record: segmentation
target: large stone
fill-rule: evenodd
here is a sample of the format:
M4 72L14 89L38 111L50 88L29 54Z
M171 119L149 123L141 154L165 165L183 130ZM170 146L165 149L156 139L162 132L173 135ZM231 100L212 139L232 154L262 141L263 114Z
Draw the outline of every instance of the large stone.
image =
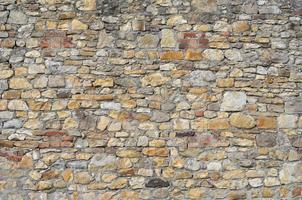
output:
M227 91L223 96L223 101L221 105L221 110L224 111L239 111L243 109L246 104L247 98L246 94L243 92L237 92Z
M151 179L144 185L148 188L158 188L169 187L170 185L170 183L169 182L159 178L155 178Z
M226 50L225 53L225 57L230 60L232 61L236 61L236 62L240 61L244 60L243 59L239 50L228 49L230 50Z
M89 168L103 168L103 167L107 168L111 168L115 166L116 164L117 159L114 155L110 155L103 153L99 154L95 154L92 158L89 165Z
M0 80L0 93L8 89L8 85L7 80Z
M108 126L111 121L111 120L110 118L105 116L101 116L97 125L97 127L100 131L104 131Z
M12 10L11 12L10 10L10 13L7 23L18 24L26 24L28 20L28 19L27 15L20 11L16 10Z
M232 25L233 31L234 32L238 33L248 31L250 27L249 26L248 22L246 21L238 21L236 23L235 21Z
M245 128L247 129L255 127L256 124L254 118L248 115L245 115L241 113L235 113L231 115L230 120L230 124L235 127L240 128Z
M6 23L9 12L7 11L1 11L0 14L0 23L5 24Z
M300 96L285 102L285 112L288 113L292 114L297 113L302 113L302 96L301 98Z
M173 126L174 130L186 130L190 128L190 122L188 120L182 119L175 119L173 122Z
M157 47L158 43L159 43L159 39L158 36L149 34L146 34L146 35L139 37L138 38L138 46L141 48L153 48Z
M212 71L208 71L196 70L191 72L188 78L188 81L193 85L191 86L197 87L210 85L214 80L215 82L216 77L214 73Z
M223 52L221 50L213 49L207 49L202 53L204 54L202 54L205 59L211 61L222 61L224 58Z
M167 113L159 111L155 110L157 111L154 111L150 120L152 121L159 122L166 122L170 120L170 118L169 113Z
M84 184L89 184L93 179L91 175L87 172L80 172L76 174L75 175L74 177L75 183Z
M161 73L154 73L146 76L141 79L142 85L143 87L146 86L150 85L154 87L159 86L164 84L171 79L168 77L163 76Z
M112 45L113 38L114 39L111 35L107 34L105 30L101 30L103 31L100 31L98 38L97 48L101 48L99 49L110 46Z
M289 163L284 163L282 168L279 174L279 179L280 177L281 184L299 183L301 183L302 181L302 163L300 160L299 162Z
M277 119L278 123L278 127L281 128L296 128L297 126L298 116L296 115L281 114Z
M10 88L15 89L29 89L31 88L31 84L29 83L27 79L23 78L11 78L9 84Z
M24 101L20 100L12 100L10 101L9 101L8 105L8 109L11 110L25 111L28 110L28 106L27 105Z
M256 136L256 141L258 146L263 147L272 147L276 145L276 135L271 133L261 133Z
M88 25L83 23L83 22L80 21L76 19L74 19L73 21L72 19L71 26L72 30L86 30L88 27Z
M115 110L119 110L121 109L121 105L120 103L110 102L102 102L101 105L101 109L106 109Z
M176 42L175 36L173 30L169 29L163 29L161 32L162 37L161 38L161 43L160 41L161 47L163 47L172 48L176 46L177 43Z
M49 75L48 86L51 87L64 87L65 85L65 81L64 76L56 75L51 75L50 77Z
M258 128L263 129L273 129L277 127L277 122L275 117L270 117L260 116L257 121L257 124Z
M192 0L192 6L196 8L197 10L198 11L203 12L207 12L209 13L217 11L217 4L216 0Z

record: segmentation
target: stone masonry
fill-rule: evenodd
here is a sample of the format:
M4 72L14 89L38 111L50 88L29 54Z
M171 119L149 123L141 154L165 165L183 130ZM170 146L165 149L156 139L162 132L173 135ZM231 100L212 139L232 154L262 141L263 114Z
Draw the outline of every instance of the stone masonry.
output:
M302 8L302 0L0 0L0 200L154 200L273 199L302 200Z

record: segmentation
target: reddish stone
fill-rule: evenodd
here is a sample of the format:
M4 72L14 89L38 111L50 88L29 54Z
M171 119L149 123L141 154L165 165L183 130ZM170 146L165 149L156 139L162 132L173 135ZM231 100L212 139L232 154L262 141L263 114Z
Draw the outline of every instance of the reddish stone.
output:
M66 135L62 137L62 140L65 141L73 141L74 138L75 137Z
M203 117L204 115L204 111L196 111L195 114L196 117Z
M64 132L58 131L47 131L46 133L45 131L45 136L50 136L48 137L53 136L61 136L65 134Z
M38 147L41 149L48 148L50 147L48 146L50 146L48 142L41 142Z
M300 187L298 187L292 190L292 195L293 197L297 197L302 196L302 188Z
M14 161L21 161L23 156L21 155L16 154L16 153L4 151L0 151L0 157L4 157L9 160Z
M62 147L67 147L65 148L69 147L73 147L73 143L68 141L62 141L60 145Z
M0 140L0 147L13 147L13 142L12 141Z

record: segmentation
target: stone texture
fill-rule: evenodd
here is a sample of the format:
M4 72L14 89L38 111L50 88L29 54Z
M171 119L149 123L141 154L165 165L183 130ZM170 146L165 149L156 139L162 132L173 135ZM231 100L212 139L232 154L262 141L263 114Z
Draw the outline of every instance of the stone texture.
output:
M137 40L138 42L138 47L143 48L154 48L158 45L159 41L159 40L158 36L149 34L147 34L145 35L140 37L139 36Z
M221 106L221 110L224 111L238 111L243 110L243 109L246 104L246 100L247 98L245 93L243 92L233 92L229 91L225 93L224 93L222 102Z
M256 139L257 145L261 147L272 147L276 145L276 136L275 134L267 133L262 133L258 135L257 134Z
M214 73L210 71L208 71L196 70L191 72L188 78L188 80L192 85L193 86L204 86L212 84L210 83L216 80L216 77Z
M14 10L10 11L9 17L7 21L7 23L18 24L26 24L28 20L28 16L24 13L21 11L17 10Z
M249 129L255 127L256 124L254 118L248 115L245 115L241 113L235 113L230 116L230 124L235 127L240 128Z
M175 38L175 36L173 30L167 29L163 29L161 32L161 43L160 41L161 47L168 48L172 48L176 46L177 42Z
M206 60L213 61L222 61L224 59L224 55L222 51L221 50L211 49L207 49L203 52L203 56Z

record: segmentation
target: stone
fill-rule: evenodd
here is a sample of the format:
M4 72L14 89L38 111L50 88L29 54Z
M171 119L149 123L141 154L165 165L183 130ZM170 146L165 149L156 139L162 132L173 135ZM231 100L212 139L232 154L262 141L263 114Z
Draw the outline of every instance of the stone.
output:
M205 12L209 13L216 12L217 10L217 1L215 0L192 0L192 6L196 8L197 10L197 11L201 12Z
M96 10L96 4L97 0L84 0L84 3L82 8L81 6L81 10L88 11Z
M188 120L182 119L176 119L174 120L173 121L173 129L176 130L186 130L190 128L190 124Z
M162 52L160 58L162 60L168 61L177 60L181 60L183 57L183 53L180 51L164 51L166 52Z
M167 25L171 27L178 25L187 23L187 20L184 19L183 16L179 15L176 15L174 16L169 17L168 21L167 19Z
M176 47L176 43L177 44L173 30L169 29L165 29L161 30L161 43L160 41L161 47L166 48L171 48Z
M291 114L302 113L302 97L297 97L295 98L285 102L285 112L289 114Z
M153 48L157 47L158 43L159 43L159 39L158 36L149 34L146 34L146 35L138 37L138 47L143 48Z
M211 83L212 82L216 80L216 77L214 73L210 71L196 70L191 72L187 79L191 84L192 86L196 87L200 87L210 85Z
M116 110L121 110L121 105L120 103L110 102L102 102L101 105L101 109L105 109Z
M280 180L281 184L299 183L302 181L302 162L300 161L296 162L288 163L284 163L280 172L279 175Z
M261 129L275 129L277 126L277 121L275 117L270 117L260 116L257 120L257 127Z
M115 190L123 188L127 186L128 182L129 181L125 178L120 178L113 180L109 186L110 189Z
M73 21L72 19L71 26L72 30L84 30L88 29L88 25L87 25L80 21L76 19L74 19Z
M8 14L9 16L9 12L7 11L1 11L0 14L0 23L5 24L7 20Z
M146 86L150 85L154 87L162 85L169 81L170 79L169 77L165 77L160 73L155 73L148 75L142 78L141 81L143 87Z
M105 116L101 116L97 124L97 128L101 131L104 131L108 126L111 121L111 119Z
M149 120L156 122L166 122L170 120L170 118L169 113L167 113L155 110L152 115L151 119Z
M201 188L191 188L188 192L188 197L191 199L200 199L206 192L207 191Z
M28 18L26 14L21 11L15 10L11 10L13 11L10 11L9 17L7 21L7 23L18 24L27 24L28 20Z
M185 52L185 59L188 60L195 61L202 60L202 55L200 51L199 50L195 50L189 49Z
M232 61L238 62L243 60L242 56L239 50L227 49L229 50L226 50L224 54L226 58Z
M280 182L278 178L272 177L267 177L266 179L265 177L263 184L264 182L264 185L269 187L274 186L280 185Z
M65 81L64 76L56 75L51 75L50 77L49 75L48 82L48 86L51 87L55 88L60 87L64 87L65 85Z
M297 127L298 116L296 115L281 114L277 119L279 129L280 128L293 128Z
M28 73L31 74L40 74L45 73L45 65L30 65L28 69Z
M105 30L103 30L99 32L97 47L98 48L102 49L102 48L111 46L112 44L112 42L114 38L109 34L107 34Z
M23 124L21 120L17 119L13 119L5 122L4 121L3 128L17 128L15 129L21 128Z
M31 87L31 85L27 79L23 78L12 78L11 80L10 78L9 86L10 88L15 89L30 89Z
M1 70L0 73L0 79L4 79L9 78L13 76L14 72L13 70Z
M244 31L249 31L250 27L247 21L236 21L238 22L234 22L232 25L233 32L237 33L246 32Z
M152 156L167 157L169 154L169 150L166 148L159 148L151 147L149 148L144 148L142 152L143 154L148 156Z
M257 135L256 138L257 145L261 147L274 147L276 144L276 135L271 133L261 133Z
M115 156L106 154L104 153L100 153L102 154L96 154L92 157L88 167L89 169L106 168L111 168L115 166L116 164L117 158Z
M223 111L239 111L243 110L244 106L246 105L247 97L245 93L243 92L228 91L224 93L223 98L223 99L220 110L221 109Z
M13 100L9 101L8 105L8 109L11 110L26 111L28 110L28 106L27 106L26 102L25 102L21 100Z
M235 127L238 128L242 128L249 129L255 127L256 125L254 118L248 115L245 115L241 113L233 113L230 117L230 124Z
M222 167L221 163L217 161L214 161L207 164L207 170L219 171L223 168Z
M213 49L206 49L202 54L205 59L211 61L222 61L224 59L224 55L222 51L221 50Z
M87 172L78 172L80 173L76 173L74 176L74 179L75 183L82 184L89 184L93 179L91 175Z
M102 87L113 87L114 85L114 83L113 78L106 78L102 79L96 79L98 80L94 81L93 86L97 87L101 86Z
M8 89L8 84L6 80L0 80L0 93L1 93L6 90Z
M170 185L170 183L169 182L164 180L160 178L152 178L154 179L150 179L145 185L145 187L150 188L160 188L169 187Z

